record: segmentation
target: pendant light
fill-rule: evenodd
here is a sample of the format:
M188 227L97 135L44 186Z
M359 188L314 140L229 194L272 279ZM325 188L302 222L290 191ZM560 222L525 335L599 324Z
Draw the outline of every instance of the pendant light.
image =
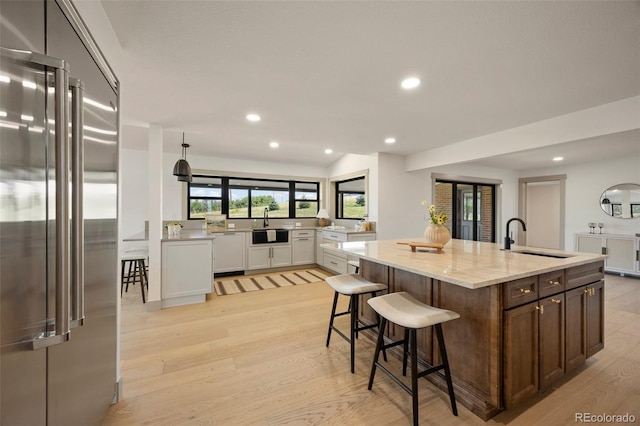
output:
M173 174L179 178L176 180L183 182L192 182L192 178L191 169L186 159L186 150L190 145L185 143L184 140L185 136L183 131L182 155L182 159L181 157L176 163L173 170Z

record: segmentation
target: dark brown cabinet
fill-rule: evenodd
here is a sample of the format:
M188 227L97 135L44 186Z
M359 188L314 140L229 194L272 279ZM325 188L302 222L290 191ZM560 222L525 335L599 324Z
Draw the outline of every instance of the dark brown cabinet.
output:
M589 358L604 348L604 281L601 280L597 282L586 286L586 299L587 297L586 308L587 312L586 317L586 357Z
M505 407L509 409L541 390L546 388L567 373L575 369L604 347L604 280L599 281L504 311L505 332L504 337L504 395Z
M565 320L564 293L505 311L505 362L504 366L505 396L505 403L506 409L512 407L550 385L565 374Z

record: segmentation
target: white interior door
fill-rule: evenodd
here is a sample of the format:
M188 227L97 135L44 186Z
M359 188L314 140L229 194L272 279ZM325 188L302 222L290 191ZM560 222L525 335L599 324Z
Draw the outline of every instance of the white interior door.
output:
M564 177L541 177L521 179L520 212L526 223L527 231L521 234L527 246L554 249L564 249Z

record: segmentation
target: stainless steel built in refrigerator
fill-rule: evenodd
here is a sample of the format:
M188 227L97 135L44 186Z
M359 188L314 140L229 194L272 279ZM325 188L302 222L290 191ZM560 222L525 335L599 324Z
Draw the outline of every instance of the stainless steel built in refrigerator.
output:
M118 82L69 0L10 1L0 0L0 396L0 422L2 426L25 425L99 425L116 392L117 213Z

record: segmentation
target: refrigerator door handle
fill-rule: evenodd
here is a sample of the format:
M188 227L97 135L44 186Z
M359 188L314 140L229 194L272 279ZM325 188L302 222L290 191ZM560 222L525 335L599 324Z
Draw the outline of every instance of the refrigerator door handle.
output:
M69 155L68 118L69 114L68 87L68 65L65 61L52 57L28 51L0 48L0 54L11 59L29 66L45 67L54 73L55 134L56 198L56 239L55 244L56 252L55 297L55 322L48 321L44 331L31 340L33 350L39 349L63 343L69 340L69 293L70 289L69 274L70 267L69 200L68 194L69 180Z
M70 327L74 328L84 326L84 229L83 206L84 160L84 143L83 138L84 116L84 84L81 80L74 78L69 78L69 86L71 93L71 121L72 125L71 142L71 177L72 187L71 210L71 257L72 261L71 278L71 318Z

